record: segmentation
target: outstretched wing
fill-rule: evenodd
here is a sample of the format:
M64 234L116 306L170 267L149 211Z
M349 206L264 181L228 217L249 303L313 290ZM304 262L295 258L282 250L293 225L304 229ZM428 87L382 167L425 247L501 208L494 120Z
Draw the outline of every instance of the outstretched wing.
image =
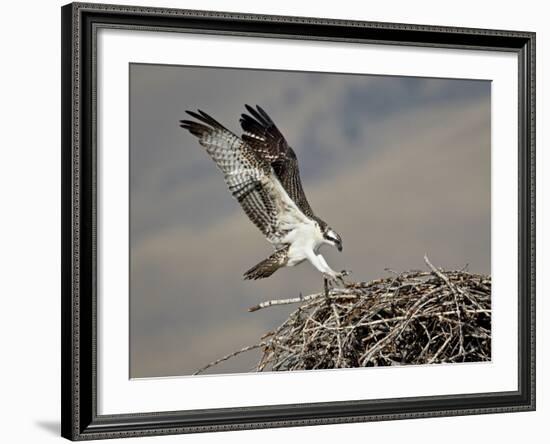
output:
M259 158L249 144L239 138L209 115L200 110L196 112L188 111L186 112L196 120L180 120L180 126L199 138L199 144L205 147L208 154L224 174L226 184L233 195L238 201L249 218L271 242L277 243L293 225L307 220L304 215L289 197L273 173L269 163Z
M242 114L240 121L243 131L242 140L246 142L251 146L258 158L270 164L282 185L290 197L305 215L315 218L315 216L305 195L302 185L299 172L298 161L294 150L290 147L282 134L269 116L260 106L256 105L256 109L248 105L244 105L250 114Z

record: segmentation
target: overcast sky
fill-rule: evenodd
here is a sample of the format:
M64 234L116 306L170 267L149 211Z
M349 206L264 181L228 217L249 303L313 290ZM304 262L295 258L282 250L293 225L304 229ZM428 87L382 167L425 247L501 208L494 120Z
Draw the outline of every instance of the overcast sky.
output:
M216 358L256 342L265 332L284 321L292 306L247 313L247 308L263 300L291 297L318 291L322 285L321 275L308 263L279 271L268 279L251 282L242 280L242 273L272 253L272 248L227 191L222 175L192 135L178 127L186 109L206 111L239 135L238 121L246 103L261 105L270 115L298 155L304 188L314 211L343 237L343 253L325 246L321 251L334 270L351 269L355 280L367 280L388 275L383 269L403 270L424 268L422 257L426 252L437 267L458 268L468 264L472 272L490 273L490 81L331 74L131 64L130 71L131 247L130 344L132 377L187 375ZM253 352L212 369L211 373L248 372L259 356Z

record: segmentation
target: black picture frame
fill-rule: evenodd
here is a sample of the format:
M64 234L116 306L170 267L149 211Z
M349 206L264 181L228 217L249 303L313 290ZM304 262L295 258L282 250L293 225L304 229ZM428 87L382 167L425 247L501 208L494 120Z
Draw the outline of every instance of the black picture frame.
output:
M62 320L62 437L77 440L291 426L523 411L535 410L535 33L526 32L294 17L95 4L73 3L62 7L61 59L62 85ZM519 137L518 141L519 173L518 191L519 195L518 342L518 391L376 400L329 402L322 403L108 415L97 415L96 344L96 180L97 174L95 124L95 48L96 30L100 27L185 32L368 43L515 52L519 63Z

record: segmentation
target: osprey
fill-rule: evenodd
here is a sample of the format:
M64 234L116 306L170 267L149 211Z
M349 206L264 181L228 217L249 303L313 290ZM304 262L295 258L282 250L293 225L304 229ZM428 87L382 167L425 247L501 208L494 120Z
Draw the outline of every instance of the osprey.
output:
M323 244L332 245L342 252L342 239L329 225L314 214L307 200L302 187L296 155L270 117L260 106L252 107L244 105L250 114L241 114L240 122L244 132L240 138L203 111L185 111L196 120L181 120L179 125L195 136L224 175L226 184L249 218L260 230L276 250L273 254L243 274L245 279L262 279L270 276L281 267L291 267L308 260L325 277L325 283L343 279L349 272L334 272L318 251Z

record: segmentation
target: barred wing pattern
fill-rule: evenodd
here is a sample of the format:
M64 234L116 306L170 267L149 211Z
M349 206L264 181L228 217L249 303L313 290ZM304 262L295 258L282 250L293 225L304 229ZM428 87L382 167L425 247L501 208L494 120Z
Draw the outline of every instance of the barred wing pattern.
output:
M180 126L199 138L199 144L205 147L208 154L224 174L226 184L233 195L238 201L249 218L272 243L278 243L291 226L302 221L304 216L280 186L269 163L260 159L249 144L238 137L206 113L199 110L198 112L186 111L195 120L180 120Z
M323 225L325 223L316 217L306 197L301 182L297 157L293 149L288 145L287 141L269 116L260 106L256 105L256 109L246 104L245 106L250 115L242 114L240 120L243 131L242 140L248 143L260 159L270 164L282 185L290 197L305 215L315 219Z

